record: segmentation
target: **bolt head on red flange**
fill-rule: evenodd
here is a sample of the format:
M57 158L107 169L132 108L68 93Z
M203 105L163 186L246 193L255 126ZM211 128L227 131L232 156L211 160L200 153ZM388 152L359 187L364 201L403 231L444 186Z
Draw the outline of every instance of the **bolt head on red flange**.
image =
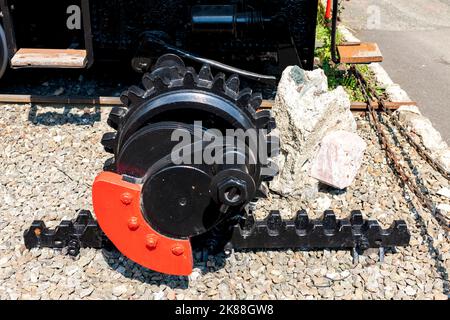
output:
M176 256L181 256L184 252L185 250L183 246L179 244L178 244L172 247L172 253Z
M131 217L128 222L128 228L132 231L136 231L139 227L140 226L139 221L137 217Z
M123 193L120 198L121 202L125 205L129 205L131 204L133 200L133 196L130 193L126 192L127 193Z
M146 238L146 247L150 250L152 250L156 248L158 243L158 237L155 235L148 235Z

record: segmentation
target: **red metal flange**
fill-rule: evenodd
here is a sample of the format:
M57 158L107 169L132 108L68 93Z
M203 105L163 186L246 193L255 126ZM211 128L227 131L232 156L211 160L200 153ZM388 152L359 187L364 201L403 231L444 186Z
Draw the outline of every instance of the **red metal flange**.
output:
M192 249L189 239L172 239L158 233L146 222L140 209L141 191L141 185L130 183L123 180L121 175L109 172L102 172L95 180L93 187L93 204L96 217L102 230L122 254L137 263L149 269L166 274L185 276L192 272L193 264Z

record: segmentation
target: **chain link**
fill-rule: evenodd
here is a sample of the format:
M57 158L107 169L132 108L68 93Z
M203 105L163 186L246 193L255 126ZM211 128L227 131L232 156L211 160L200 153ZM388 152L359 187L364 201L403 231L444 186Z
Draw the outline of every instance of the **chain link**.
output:
M435 205L430 197L423 193L413 177L409 175L406 170L401 164L386 135L378 118L378 114L372 107L371 103L375 97L383 111L389 115L389 120L391 120L399 131L412 146L416 149L420 156L424 158L433 168L439 172L446 178L450 180L450 173L445 170L440 164L433 160L427 150L415 142L413 138L399 122L390 110L385 107L384 100L372 89L359 71L353 66L351 70L355 76L367 102L369 113L369 118L376 129L379 138L388 158L391 162L402 183L406 185L416 196L422 206L430 211L435 219L443 228L447 233L450 229L450 224L449 220Z

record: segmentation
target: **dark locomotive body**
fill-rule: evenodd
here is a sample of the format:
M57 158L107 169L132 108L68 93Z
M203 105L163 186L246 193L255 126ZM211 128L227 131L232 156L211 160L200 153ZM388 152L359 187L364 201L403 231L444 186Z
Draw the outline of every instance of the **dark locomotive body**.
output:
M147 32L158 36L164 41L182 49L210 59L214 59L234 66L259 72L279 75L283 68L290 64L300 64L306 69L311 69L313 65L315 38L315 28L318 4L317 0L175 0L92 0L87 2L90 9L89 16L92 39L93 58L97 61L105 59L131 58L137 55L159 55L165 52L141 52L140 48ZM10 6L17 48L86 48L85 30L69 30L66 26L69 15L66 9L71 5L81 5L81 0L39 1L9 0L4 2Z

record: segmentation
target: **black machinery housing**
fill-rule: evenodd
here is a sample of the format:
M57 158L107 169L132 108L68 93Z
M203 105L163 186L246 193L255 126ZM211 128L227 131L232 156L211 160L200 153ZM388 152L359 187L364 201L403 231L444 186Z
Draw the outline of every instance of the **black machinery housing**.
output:
M135 58L135 69L149 67L161 55L167 53L166 44L195 54L259 73L279 75L287 65L296 64L312 70L314 56L315 34L318 0L135 0L68 0L50 1L1 0L0 5L4 12L2 21L6 34L10 59L19 48L63 48L88 49L91 60L107 60L119 58ZM69 30L66 25L68 17L67 8L72 5L79 5L83 10L83 28L79 30ZM164 45L154 46L155 38ZM150 61L142 62L140 58L154 58ZM152 42L149 47L148 38Z

